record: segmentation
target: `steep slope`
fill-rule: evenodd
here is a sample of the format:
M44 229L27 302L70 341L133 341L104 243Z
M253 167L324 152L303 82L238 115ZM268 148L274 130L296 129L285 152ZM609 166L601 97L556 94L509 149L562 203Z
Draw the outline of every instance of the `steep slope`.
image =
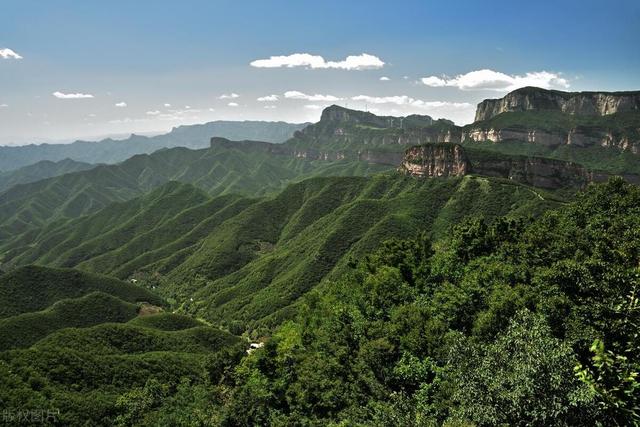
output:
M198 250L171 271L166 278L153 278L153 273L163 269L162 265L151 266L150 279L163 295L184 302L182 309L217 323L221 323L235 331L277 323L290 315L297 299L329 277L342 271L352 257L367 254L387 238L414 235L418 229L426 229L436 240L445 234L451 225L467 217L478 215L486 216L535 214L555 205L548 195L505 181L471 177L430 180L417 180L393 174L389 176L382 175L371 178L330 178L310 180L291 186L277 197L254 205L213 231L202 243Z
M464 146L457 144L424 144L407 149L400 169L410 175L418 177L435 177L462 176L470 174L503 178L531 186L548 189L560 189L583 188L589 183L607 181L611 175L606 173L593 171L573 162L536 156L528 156L512 154L506 155L497 150L493 152L481 149L471 143ZM623 177L629 182L640 185L640 175L634 174L624 174Z
M124 278L129 277L137 268L163 259L177 253L188 253L192 247L228 218L232 217L256 201L235 195L220 196L213 199L189 184L170 182L146 195L127 202L113 204L95 214L57 224L53 224L35 233L35 237L30 236L5 246L3 262L7 267L32 263L69 267L82 263L87 270L111 274Z
M390 168L361 162L343 161L328 163L284 156L272 156L267 153L244 150L233 144L221 145L212 145L209 149L193 150L178 148L159 151L150 155L137 155L118 165L100 165L88 171L73 173L13 187L0 195L0 241L6 241L58 220L74 218L94 212L112 203L131 199L172 180L193 184L211 195L234 193L256 196L278 191L289 182L311 176L330 174L366 174Z
M435 120L428 116L413 115L405 117L377 116L371 113L353 110L334 105L324 109L319 122L308 126L302 130L295 133L293 138L283 144L294 149L298 154L323 158L339 158L364 159L376 162L398 165L397 158L391 153L402 152L406 146L432 142L456 142L460 140L460 129L452 122L443 119Z
M56 162L68 158L79 162L112 164L120 162L138 154L148 154L163 148L184 147L195 149L207 148L210 137L218 136L236 140L253 139L276 143L283 142L292 136L294 132L303 128L308 124L293 124L282 122L271 122L249 121L236 122L232 121L215 121L203 124L180 126L172 129L169 133L150 137L134 135L122 140L114 140L110 138L95 142L83 141L78 141L68 144L48 144L6 147L0 147L0 170L9 171L33 164L45 160Z
M499 99L485 100L478 105L475 123L463 127L462 142L476 142L489 141L494 142L515 141L538 145L551 149L561 146L571 146L573 151L579 152L583 149L604 148L611 148L636 154L640 153L640 92L583 92L575 93L545 90L538 88L527 87L514 91ZM602 158L600 165L608 163ZM598 164L591 164L593 168Z
M95 165L87 163L74 161L69 158L55 162L46 160L27 166L12 171L0 173L0 193L16 185L29 183L52 177L63 175L69 173L86 170L93 168Z
M238 332L258 321L277 322L280 315L285 316L297 299L331 275L340 273L351 257L366 254L391 236L410 236L420 229L427 229L436 240L444 235L452 224L468 216L484 215L488 218L506 214L516 215L540 212L554 205L556 198L552 195L507 181L475 177L466 177L431 180L416 180L394 172L370 177L312 178L290 186L276 196L254 199L230 195L211 198L189 184L170 183L141 198L109 206L95 214L49 226L35 233L35 239L5 249L5 267L10 268L28 263L79 268L84 270L113 275L122 279L135 278L148 287L152 287L187 312L221 323Z

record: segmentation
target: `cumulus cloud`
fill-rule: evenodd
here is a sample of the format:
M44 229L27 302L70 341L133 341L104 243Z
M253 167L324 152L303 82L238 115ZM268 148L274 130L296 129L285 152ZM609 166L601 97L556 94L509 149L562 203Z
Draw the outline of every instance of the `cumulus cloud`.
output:
M23 57L11 49L7 48L4 48L0 49L0 57L3 59L23 59Z
M320 110L325 108L324 106L312 104L308 104L310 105L304 105L304 108L312 110Z
M8 104L4 103L2 104L0 104L0 108L7 108L8 106Z
M504 91L510 91L527 86L534 86L547 89L554 88L561 88L565 89L569 87L569 82L559 74L545 71L533 72L529 72L523 75L510 75L492 70L488 69L482 69L458 75L452 78L432 76L426 77L421 79L422 83L428 86L435 87L456 87L461 90L481 90Z
M169 108L171 107L171 104L169 103L164 103L164 107Z
M364 95L359 95L350 98L355 101L360 101L373 104L394 104L400 106L406 106L426 108L442 108L465 109L473 107L471 103L463 103L443 101L426 101L414 98L404 95L379 97Z
M383 76L378 80L383 81L390 81L390 78L385 76Z
M152 116L156 116L161 114L161 112L157 110L153 110L151 111L147 111L146 114Z
M290 99L294 99L305 100L314 102L318 101L327 102L332 102L341 100L342 98L337 97L332 95L326 95L316 94L310 95L297 91L288 91L284 93L284 97Z
M64 93L59 91L55 91L52 95L57 98L62 99L79 99L94 98L94 96L90 94L78 93Z
M239 95L236 93L231 93L229 94L221 94L223 95L219 96L219 99L234 99L239 98Z
M257 98L257 101L262 102L275 102L279 100L279 99L278 95L272 94L274 95L270 95Z
M235 102L231 102L227 104L230 107L238 107L239 105L239 104Z
M442 87L447 85L447 82L443 79L436 76L431 76L429 77L423 78L421 79L422 83L428 86L435 87Z
M250 62L250 65L258 68L286 68L303 67L313 69L327 69L356 70L377 69L382 68L385 64L379 57L365 53L348 56L342 61L326 61L321 55L314 55L307 53L295 53L295 54L283 56L272 56L267 59L261 59Z
M277 109L277 106L275 105L267 105L263 107L266 109Z
M116 107L122 108L127 107L127 103L123 101L124 102L119 102L115 104L115 108Z

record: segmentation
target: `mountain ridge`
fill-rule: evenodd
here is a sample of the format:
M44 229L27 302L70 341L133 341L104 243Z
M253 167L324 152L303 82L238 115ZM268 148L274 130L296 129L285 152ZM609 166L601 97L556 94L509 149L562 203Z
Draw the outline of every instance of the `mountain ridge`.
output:
M0 146L0 170L5 172L45 160L58 161L68 158L77 161L94 164L99 163L106 163L111 164L123 161L137 154L148 154L159 149L176 147L180 146L197 149L206 148L212 135L226 136L232 139L254 139L259 137L263 140L277 143L286 141L295 131L304 127L308 123L293 124L280 121L276 122L256 121L214 121L202 124L176 126L168 133L152 136L145 136L133 134L125 139L118 140L107 138L96 142L79 140L68 144L34 144L18 146Z

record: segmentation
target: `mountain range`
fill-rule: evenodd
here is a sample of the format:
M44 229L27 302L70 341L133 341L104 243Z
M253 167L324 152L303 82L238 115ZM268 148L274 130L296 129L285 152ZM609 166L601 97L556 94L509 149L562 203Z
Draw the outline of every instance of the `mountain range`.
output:
M0 171L7 172L37 163L45 160L57 162L67 159L92 164L100 163L109 164L121 162L137 154L147 154L163 148L182 147L198 149L207 147L212 136L218 136L237 140L250 139L259 139L270 142L277 143L287 140L297 130L304 128L308 123L294 124L282 122L240 121L216 121L203 124L177 126L168 133L154 136L132 135L125 139L119 140L108 138L97 142L87 141L77 141L66 144L35 144L19 146L0 146Z
M96 142L92 159L50 159L0 174L0 360L0 401L8 405L51 405L60 409L64 424L248 425L305 425L348 424L404 425L461 421L479 425L526 423L543 424L554 416L569 425L631 420L624 398L609 404L598 390L617 387L614 370L599 378L590 357L592 340L603 339L623 374L638 367L632 326L637 319L633 289L637 286L640 153L640 92L574 93L525 88L479 104L476 122L463 127L427 116L385 117L337 106L327 106L317 124L255 124L232 132L245 132L235 141L223 136L221 124L177 128L167 135L143 139L144 152L117 151L117 142ZM508 394L495 397L495 387Z

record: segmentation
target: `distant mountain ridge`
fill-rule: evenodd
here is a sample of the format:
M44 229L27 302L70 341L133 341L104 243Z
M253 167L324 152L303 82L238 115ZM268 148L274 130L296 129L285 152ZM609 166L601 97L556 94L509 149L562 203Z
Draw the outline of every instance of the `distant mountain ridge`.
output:
M168 133L150 137L132 134L128 139L116 140L109 138L97 142L83 141L78 141L68 144L49 144L18 146L0 146L0 171L7 172L45 160L56 162L65 159L88 163L102 163L111 164L123 161L137 154L148 154L161 148L183 147L195 149L206 148L209 144L209 140L213 135L237 140L252 139L276 143L280 143L290 138L294 132L305 127L308 123L294 124L282 122L242 121L216 121L208 123L175 127Z
M79 162L66 158L56 162L45 160L14 170L6 172L0 172L0 193L16 185L29 183L69 173L87 170L93 168L94 164Z

